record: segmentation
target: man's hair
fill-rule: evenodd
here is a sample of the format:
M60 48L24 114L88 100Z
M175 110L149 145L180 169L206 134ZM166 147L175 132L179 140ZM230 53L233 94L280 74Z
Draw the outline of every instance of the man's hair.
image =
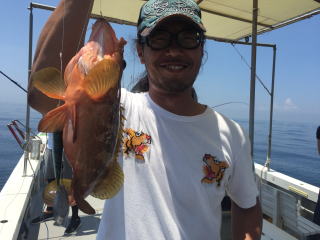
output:
M147 92L149 89L149 84L147 74L147 72L145 71L140 78L135 84L132 88L131 91L132 92L136 93L143 92Z

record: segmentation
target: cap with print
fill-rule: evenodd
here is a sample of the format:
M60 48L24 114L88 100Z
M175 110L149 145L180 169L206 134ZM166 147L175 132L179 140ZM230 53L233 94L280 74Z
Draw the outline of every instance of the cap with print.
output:
M148 36L151 32L157 25L159 23L163 20L169 17L174 16L180 16L185 17L192 22L200 29L205 32L206 30L202 23L201 18L201 11L198 5L192 0L150 0L144 4L141 9L138 21L138 33L142 36Z

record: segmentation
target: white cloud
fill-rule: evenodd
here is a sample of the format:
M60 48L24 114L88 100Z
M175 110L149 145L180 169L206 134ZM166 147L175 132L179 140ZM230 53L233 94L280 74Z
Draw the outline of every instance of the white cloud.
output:
M274 105L274 110L278 112L296 112L300 109L299 108L293 101L290 97L287 98L283 101L285 102L283 102L279 104L279 103Z
M283 110L286 111L293 111L298 109L298 108L293 102L291 98L286 98L283 104Z

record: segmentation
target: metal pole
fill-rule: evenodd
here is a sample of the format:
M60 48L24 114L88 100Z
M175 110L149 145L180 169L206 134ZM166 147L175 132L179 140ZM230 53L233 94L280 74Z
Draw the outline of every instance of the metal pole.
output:
M270 110L269 129L268 144L268 148L266 164L268 170L270 170L271 156L271 148L272 132L273 114L273 110L274 92L275 72L276 60L276 46L274 46L273 49L273 58L272 77L272 84L271 89Z
M251 143L251 155L253 158L254 138L254 123L255 103L255 88L256 68L256 63L257 33L257 28L258 8L258 0L253 0L253 4L252 29L252 37L251 58L251 71L250 92L250 99L249 120L249 136Z
M27 96L27 100L26 119L26 132L25 139L24 158L24 163L23 176L26 176L27 170L27 163L29 159L30 143L30 126L29 128L30 122L30 108L28 98L28 93ZM33 11L32 5L31 3L28 9L30 10L29 21L29 47L28 66L28 86L29 88L31 71L32 61L32 47L33 27L33 14L32 9Z

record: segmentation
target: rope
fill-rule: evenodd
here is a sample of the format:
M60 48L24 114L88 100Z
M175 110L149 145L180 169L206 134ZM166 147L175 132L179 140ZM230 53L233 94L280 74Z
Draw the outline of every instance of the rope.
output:
M232 42L231 44L240 57L241 59L246 65L249 69L251 69L250 65L248 63L245 58L244 58L240 52ZM256 73L256 78L257 78L259 82L262 86L268 93L270 96L271 94L271 93L267 87L265 85L259 76Z

